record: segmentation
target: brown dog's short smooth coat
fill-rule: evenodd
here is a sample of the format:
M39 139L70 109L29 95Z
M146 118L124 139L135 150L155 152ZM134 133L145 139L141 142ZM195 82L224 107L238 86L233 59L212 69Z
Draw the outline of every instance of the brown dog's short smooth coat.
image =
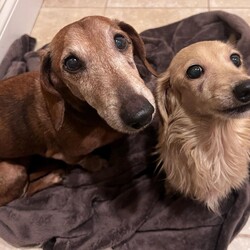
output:
M142 40L134 29L126 23L99 16L93 16L84 18L65 27L57 33L47 49L43 50L41 72L27 73L1 81L0 88L0 206L20 196L25 192L30 194L60 181L59 173L55 172L37 185L32 187L28 186L28 178L25 166L14 160L36 154L62 160L70 164L79 164L87 167L86 158L92 151L121 137L121 133L133 133L142 129L150 123L155 113L155 102L152 93L145 85L139 74L134 61L134 55L138 56L147 68L154 74L156 73L146 60L146 55Z
M217 41L206 41L193 44L181 50L173 59L167 71L160 76L157 88L157 102L163 122L159 134L158 150L162 167L166 173L166 187L167 191L171 189L202 202L215 212L219 212L219 202L229 194L232 189L238 189L248 177L248 171L250 140L250 79L244 67L241 54L232 45Z

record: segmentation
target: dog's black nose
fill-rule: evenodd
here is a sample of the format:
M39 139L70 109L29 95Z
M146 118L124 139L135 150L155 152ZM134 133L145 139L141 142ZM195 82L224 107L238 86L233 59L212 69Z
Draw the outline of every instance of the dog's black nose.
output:
M150 123L153 117L152 118L154 111L154 107L144 98L141 97L133 98L134 101L129 101L129 103L125 103L122 105L120 114L121 118L126 125L135 129L139 129Z
M245 80L247 81L242 81L240 84L236 85L236 86L233 90L234 95L237 100L243 103L246 103L250 101L250 80Z

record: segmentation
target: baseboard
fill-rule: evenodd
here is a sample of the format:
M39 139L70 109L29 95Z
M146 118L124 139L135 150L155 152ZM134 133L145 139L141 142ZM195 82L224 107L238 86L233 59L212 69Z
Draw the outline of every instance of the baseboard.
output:
M0 62L1 62L12 42L24 34L30 34L38 14L44 0L1 0L0 19Z

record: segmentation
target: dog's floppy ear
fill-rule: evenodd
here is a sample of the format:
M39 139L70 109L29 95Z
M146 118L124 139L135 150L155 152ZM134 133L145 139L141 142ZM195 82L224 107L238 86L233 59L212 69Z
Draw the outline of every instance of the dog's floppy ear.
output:
M64 101L62 97L59 92L55 89L54 84L54 82L58 80L55 75L56 74L52 74L51 69L51 60L50 53L47 49L47 51L43 51L41 69L41 85L43 93L45 97L52 122L57 132L62 126L64 118L65 106Z
M146 59L146 53L143 41L139 35L133 27L126 23L121 21L117 21L118 26L125 32L127 33L132 41L134 50L133 51L134 54L140 58L145 66L154 76L158 76L158 74L155 70Z
M171 95L170 91L171 92L170 80L170 76L168 70L160 75L157 81L156 96L157 103L160 114L163 120L164 120L164 124L167 124L168 122L168 118L171 113L171 99L170 101Z
M231 33L228 38L227 43L228 44L234 47L236 47L238 39L237 38L236 34L235 33Z

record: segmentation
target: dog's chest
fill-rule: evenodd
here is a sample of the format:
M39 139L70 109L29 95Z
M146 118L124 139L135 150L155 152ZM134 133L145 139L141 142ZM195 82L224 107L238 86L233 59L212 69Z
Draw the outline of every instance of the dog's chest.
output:
M197 129L197 127L183 129L175 127L171 132L171 127L168 133L168 142L166 145L167 156L165 162L165 169L178 179L183 179L184 177L195 183L206 183L211 191L212 186L216 186L215 189L223 188L226 185L238 186L246 174L249 158L249 147L250 137L245 135L249 132L245 127L241 127L242 124L235 124L236 126L233 124L227 124L222 127L212 127L212 129L207 127ZM175 132L179 130L183 133Z

